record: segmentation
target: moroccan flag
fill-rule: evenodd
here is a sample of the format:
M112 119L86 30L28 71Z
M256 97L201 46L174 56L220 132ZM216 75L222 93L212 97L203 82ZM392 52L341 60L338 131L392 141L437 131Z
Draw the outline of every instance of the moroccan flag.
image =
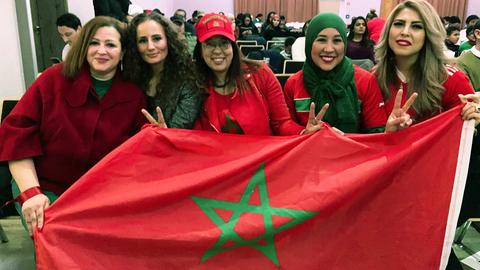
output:
M313 135L283 137L251 136L186 130L162 129L149 126L108 155L68 190L47 210L44 229L35 233L35 244L38 269L309 269L427 270L444 267L449 254L466 178L472 135L472 123L464 125L457 108L430 120L394 134L351 135L341 136L326 128Z

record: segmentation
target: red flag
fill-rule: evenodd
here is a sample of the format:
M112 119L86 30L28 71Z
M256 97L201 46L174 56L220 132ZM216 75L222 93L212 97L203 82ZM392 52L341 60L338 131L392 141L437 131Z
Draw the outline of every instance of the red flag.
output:
M375 269L439 269L448 257L465 183L473 128L465 126L467 139L462 140L462 121L457 108L406 130L391 134L355 135L341 136L326 128L311 136L268 137L222 134L208 132L148 127L108 155L47 209L44 230L36 232L35 241L38 269Z

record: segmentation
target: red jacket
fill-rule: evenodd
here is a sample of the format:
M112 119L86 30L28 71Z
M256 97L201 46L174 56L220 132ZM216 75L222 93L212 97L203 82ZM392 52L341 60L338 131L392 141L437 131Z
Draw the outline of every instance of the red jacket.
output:
M255 71L249 69L245 77L251 88L241 94L236 91L231 98L229 106L229 110L233 117L245 134L254 135L295 135L300 133L305 128L291 120L280 85L273 73L266 65L263 65ZM200 117L196 123L194 129L207 130L221 132L224 119L218 119L222 115L217 107L217 103L213 94L213 88L210 84L210 94L204 103L204 107Z
M385 112L383 101L380 89L374 76L368 72L354 65L354 78L357 89L359 99L361 103L361 112L359 116L362 130L366 130L381 127L385 125L387 118ZM310 95L304 83L303 71L299 71L290 77L287 81L284 88L285 95L288 106L293 119L298 123L302 125L306 124L308 121L310 99ZM329 123L330 125L335 127L335 123Z
M81 176L108 153L138 131L146 121L139 110L146 107L145 98L141 90L133 84L124 80L119 73L115 76L110 89L100 101L93 88L88 68L82 70L75 80L70 80L61 73L62 64L58 64L46 70L29 88L13 110L0 126L0 160L3 161L33 158L41 188L60 194L70 186Z
M450 65L446 65L447 72L448 76L447 80L442 84L445 89L442 98L441 103L442 107L442 111L446 111L462 103L457 95L461 94L472 94L476 92L473 89L467 76L461 71L455 67ZM398 90L393 84L390 88L390 95L389 99L385 102L385 108L388 116L393 109L395 97L398 91ZM401 86L403 90L402 105L406 102L407 98L408 89L408 85L402 81ZM408 112L413 118L416 114L411 106Z

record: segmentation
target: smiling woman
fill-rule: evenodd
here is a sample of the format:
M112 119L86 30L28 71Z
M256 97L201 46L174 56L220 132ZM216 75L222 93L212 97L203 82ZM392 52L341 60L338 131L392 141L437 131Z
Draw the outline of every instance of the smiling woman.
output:
M313 116L313 110L311 110L312 121L305 123L306 129L291 120L279 83L268 66L259 61L244 59L236 44L231 21L223 15L211 13L204 16L196 25L198 41L194 51L194 56L201 84L208 96L204 104L204 108L194 128L222 133L229 133L259 135L291 135L314 132L320 129L322 112L319 113L319 120Z
M53 66L44 71L41 75L30 87L0 127L0 161L8 161L15 182L12 182L12 192L17 198L16 208L24 218L24 224L32 236L36 227L42 229L44 210L87 171L108 153L138 131L142 125L146 122L140 111L146 105L144 95L138 87L124 79L118 66L124 46L123 39L124 33L121 23L114 18L98 16L88 22L82 29L76 42L74 42L65 62Z
M195 83L195 75L192 61L188 52L186 41L180 38L172 23L161 15L156 13L144 14L136 15L128 27L128 46L126 54L125 69L126 76L138 84L146 93L148 101L148 112L158 119L156 107L161 108L167 126L175 128L191 128L199 113L203 99L202 95Z
M309 25L306 38L305 47L306 61L302 70L290 77L287 81L284 89L287 102L293 119L302 125L308 122L308 108L313 102L317 111L328 102L330 106L325 116L324 120L332 126L349 133L368 132L376 132L383 131L386 121L386 117L380 90L374 77L366 71L352 64L351 60L345 56L347 38L345 22L337 15L332 13L324 13L313 18Z

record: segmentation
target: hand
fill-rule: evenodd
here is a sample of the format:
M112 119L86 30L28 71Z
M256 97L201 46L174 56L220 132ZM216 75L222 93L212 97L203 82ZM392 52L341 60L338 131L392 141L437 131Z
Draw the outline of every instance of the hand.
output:
M304 134L309 134L317 131L321 129L322 127L322 120L329 106L329 104L328 103L324 105L317 115L315 117L315 104L312 102L310 105L309 116L307 124L305 129Z
M388 132L395 132L402 129L409 127L413 122L410 116L407 112L411 106L418 95L417 93L413 93L406 102L402 108L401 106L401 102L403 94L403 90L399 90L396 95L393 109L387 120L385 131Z
M47 196L43 194L38 194L25 201L22 206L22 212L28 228L29 234L32 238L35 227L41 230L43 228L44 220L44 210L50 206L50 202Z
M164 119L163 114L161 109L157 105L156 109L157 115L158 120L155 120L153 116L150 114L144 109L141 110L141 111L150 123L153 124L157 125L157 127L164 128L168 128Z
M462 103L466 104L465 105L462 109L461 114L463 120L469 120L474 119L475 121L475 126L477 126L480 122L480 96L478 96L474 94L462 95L460 93L459 97Z

